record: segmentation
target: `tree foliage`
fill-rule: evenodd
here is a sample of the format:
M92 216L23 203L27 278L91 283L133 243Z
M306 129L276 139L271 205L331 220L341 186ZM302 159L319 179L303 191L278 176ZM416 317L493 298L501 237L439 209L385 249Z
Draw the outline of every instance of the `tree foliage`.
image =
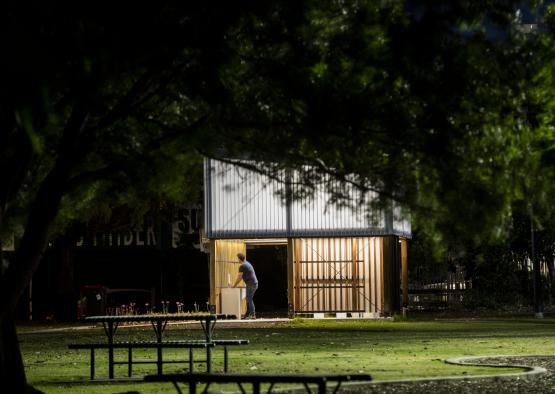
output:
M1 17L2 33L0 131L0 235L21 228L19 246L14 262L0 277L0 356L0 378L21 385L25 381L11 317L18 298L37 267L48 241L71 220L106 215L124 205L141 209L164 200L179 201L197 189L190 169L198 165L201 154L212 157L247 157L268 164L258 170L270 172L308 164L323 174L332 174L409 206L416 224L453 247L506 237L516 201L527 201L540 215L550 215L553 143L553 101L551 9L546 13L546 24L532 34L524 30L520 16L522 1L373 1L309 0L292 2L165 2L154 4L111 4L109 10L97 3L81 4L44 3L32 5L10 2ZM309 172L303 180L309 185L318 172Z

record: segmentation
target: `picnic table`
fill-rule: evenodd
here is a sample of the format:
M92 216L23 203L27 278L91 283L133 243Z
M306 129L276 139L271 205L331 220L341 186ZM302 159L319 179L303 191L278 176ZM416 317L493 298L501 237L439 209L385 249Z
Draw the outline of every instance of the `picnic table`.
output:
M107 339L106 343L82 344L70 344L69 347L73 349L91 349L91 380L94 379L94 350L103 348L108 350L108 370L110 379L114 379L114 364L128 364L128 375L131 376L131 364L136 363L146 363L150 361L132 361L132 348L155 348L157 352L156 362L158 375L163 373L163 364L172 361L163 361L162 348L189 348L189 364L191 373L193 368L192 348L206 348L206 372L211 373L212 353L212 347L219 343L225 345L225 366L227 370L227 345L249 343L245 340L213 340L213 333L217 320L231 318L235 316L222 314L200 314L196 313L190 314L179 313L175 314L116 315L96 316L85 317L85 321L102 324ZM204 340L164 341L164 335L167 323L171 321L195 321L200 323L204 334ZM155 336L155 341L138 341L116 342L115 337L119 326L123 323L142 323L140 322L151 323ZM118 348L128 348L128 360L124 362L118 362L114 360L114 351Z
M202 383L206 384L202 393L207 393L210 385L214 383L236 383L243 394L248 392L244 384L251 384L253 394L261 394L263 384L270 384L266 392L271 394L276 384L302 384L307 393L313 393L309 385L315 385L318 394L326 394L327 390L327 384L331 382L333 386L329 387L334 394L338 392L343 382L356 382L371 381L373 376L366 374L336 375L314 375L292 374L219 374L204 373L200 374L174 374L145 376L144 381L149 382L171 382L179 394L184 393L178 383L188 384L189 394L197 394L197 385Z

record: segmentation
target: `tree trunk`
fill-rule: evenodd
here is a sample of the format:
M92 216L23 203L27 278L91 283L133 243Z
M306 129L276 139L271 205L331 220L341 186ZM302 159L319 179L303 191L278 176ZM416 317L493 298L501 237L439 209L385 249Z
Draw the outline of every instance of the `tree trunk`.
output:
M76 297L74 287L74 266L72 253L70 245L75 244L74 237L66 235L60 241L57 245L55 270L56 272L54 301L56 305L54 309L56 321L74 321L76 318Z
M0 381L3 387L16 387L12 392L24 392L28 391L26 383L25 374L15 328L14 314L19 299L22 293L28 285L39 264L48 241L49 228L58 211L63 188L58 188L57 192L50 188L46 180L38 194L28 219L23 237L14 259L3 276L0 277L0 321L2 329L0 343ZM46 190L52 190L49 196L45 197Z
M66 124L59 151L59 155L53 168L42 182L30 209L22 238L14 258L4 275L0 276L0 321L2 332L2 336L0 344L0 383L2 387L13 387L12 392L22 393L29 392L38 392L26 386L25 372L15 328L14 316L18 301L23 292L27 287L40 262L48 243L50 228L58 213L60 205L75 158L75 153L80 131L88 113L83 102L77 102Z
M43 393L27 385L24 368L15 327L15 322L13 314L6 314L0 318L0 378L2 382L2 387L10 387L10 392L17 393Z
M1 332L0 341L0 365L2 365L1 375L0 377L4 383L8 378L13 384L14 392L23 392L22 388L26 387L26 382L20 350L18 345L18 341L15 327L15 323L13 314L7 314L0 318L0 328Z

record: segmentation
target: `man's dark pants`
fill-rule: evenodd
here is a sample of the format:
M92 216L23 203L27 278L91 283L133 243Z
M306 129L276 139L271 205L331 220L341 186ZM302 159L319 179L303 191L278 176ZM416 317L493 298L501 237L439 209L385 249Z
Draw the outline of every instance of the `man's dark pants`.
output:
M258 283L254 285L247 285L246 287L246 291L247 309L246 316L248 317L252 316L253 318L255 315L255 306L253 300L254 295L258 287Z

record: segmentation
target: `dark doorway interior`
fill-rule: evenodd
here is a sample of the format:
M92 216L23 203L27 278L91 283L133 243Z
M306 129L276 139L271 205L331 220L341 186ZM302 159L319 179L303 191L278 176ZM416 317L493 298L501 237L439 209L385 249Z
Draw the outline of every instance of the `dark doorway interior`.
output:
M287 317L287 245L251 245L247 244L247 260L250 261L255 269L257 277L259 281L259 287L255 295L254 300L258 317Z

